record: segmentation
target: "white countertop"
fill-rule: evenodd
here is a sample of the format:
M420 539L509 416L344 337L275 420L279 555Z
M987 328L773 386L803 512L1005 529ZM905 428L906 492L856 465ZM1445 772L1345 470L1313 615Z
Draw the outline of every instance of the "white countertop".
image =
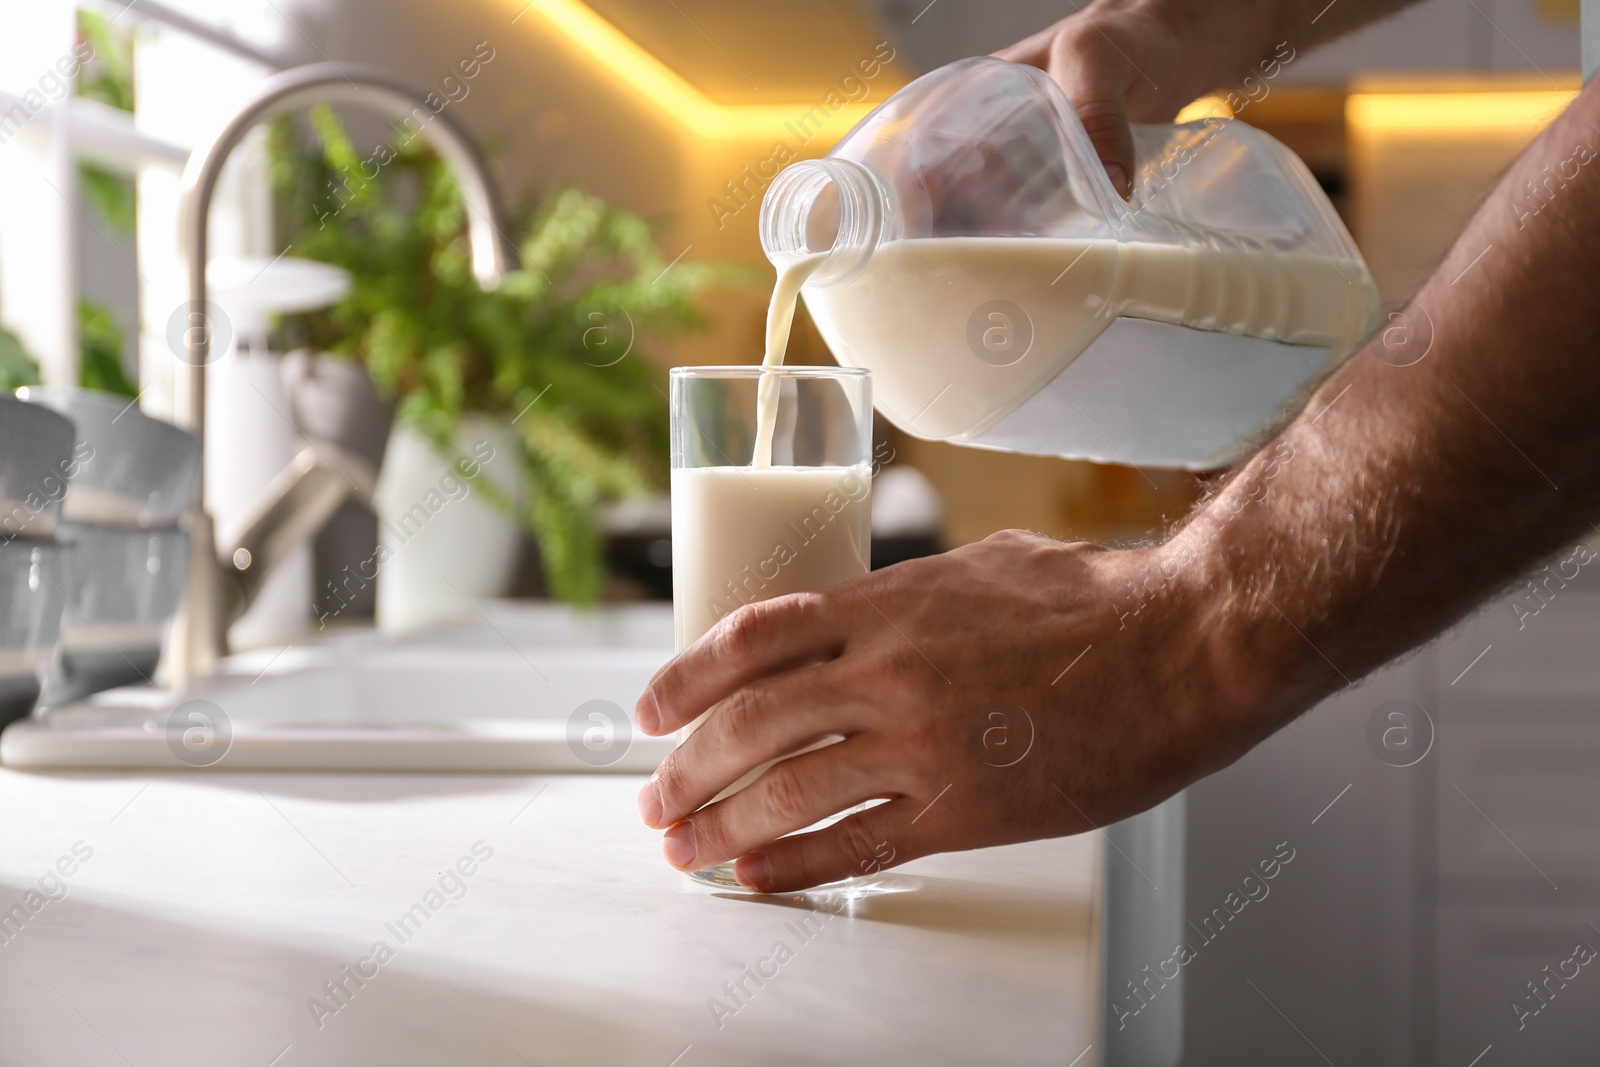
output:
M922 859L881 876L884 890L847 900L836 894L764 898L728 896L692 883L660 860L657 835L635 817L638 776L473 776L28 774L0 769L0 1064L292 1067L309 1064L581 1064L656 1067L767 1064L1069 1064L1091 1043L1091 901L1098 859L1092 836ZM347 966L369 975L342 1006L322 989ZM26 896L61 860L65 897ZM425 896L463 856L472 875L447 879L434 899ZM417 902L420 916L401 938L391 926ZM363 964L382 940L393 958ZM723 984L742 980L750 996L731 997ZM744 968L773 975L757 987ZM34 905L25 922L5 914Z

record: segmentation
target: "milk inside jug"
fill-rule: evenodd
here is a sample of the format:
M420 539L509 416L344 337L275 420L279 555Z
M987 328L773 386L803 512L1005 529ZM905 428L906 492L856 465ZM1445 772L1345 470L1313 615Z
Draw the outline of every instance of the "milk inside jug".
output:
M943 67L909 84L861 122L823 159L795 162L779 174L764 196L760 224L763 247L783 277L805 276L799 293L839 362L873 370L875 406L892 424L915 436L979 447L1148 466L1208 469L1233 463L1302 403L1317 383L1357 348L1372 324L1378 299L1372 279L1348 233L1302 161L1273 138L1242 123L1214 118L1180 125L1134 125L1137 161L1131 200L1118 196L1064 93L1041 70L992 58L973 58Z

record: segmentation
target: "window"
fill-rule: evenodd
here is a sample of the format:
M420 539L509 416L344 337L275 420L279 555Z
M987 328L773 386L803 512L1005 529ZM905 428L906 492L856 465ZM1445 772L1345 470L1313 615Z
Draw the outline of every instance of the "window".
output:
M45 382L76 385L81 379L84 344L96 339L80 329L80 302L86 297L107 308L129 338L126 353L137 354L137 367L127 366L147 411L170 418L175 360L167 337L169 318L186 300L186 270L178 230L182 170L191 149L220 125L271 71L289 64L279 50L283 34L293 32L273 5L221 0L88 4L71 0L37 0L7 14L7 32L0 36L0 323L14 331L38 361ZM230 167L212 213L213 252L270 255L270 197L258 169L247 164ZM131 60L132 100L104 88L125 60ZM119 181L136 189L136 209L130 218L114 210ZM105 54L119 45L132 48L126 57ZM87 80L98 99L80 96Z

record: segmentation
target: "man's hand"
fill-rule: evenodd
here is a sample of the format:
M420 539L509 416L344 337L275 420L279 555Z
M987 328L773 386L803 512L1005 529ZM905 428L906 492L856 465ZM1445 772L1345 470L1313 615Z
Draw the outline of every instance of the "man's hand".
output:
M908 562L829 589L748 605L726 618L655 676L639 703L636 720L648 735L675 731L710 710L699 728L663 763L639 797L645 823L665 829L668 861L687 871L736 858L739 881L761 891L787 891L878 870L922 855L1083 831L1133 814L1240 754L1255 740L1220 728L1214 714L1238 680L1211 672L1213 631L1186 591L1200 568L1165 568L1156 551L1113 551L1012 531L936 557ZM834 736L841 742L776 763L751 785L716 804L707 803L752 768ZM774 840L873 798L887 801L814 833Z
M1127 196L1136 165L1129 122L1169 122L1185 105L1212 90L1235 84L1252 75L1259 75L1281 44L1300 52L1401 8L1416 0L1346 0L1336 5L1319 0L1096 0L1075 13L994 55L1045 69L1067 94L1118 191Z
M1101 3L1066 18L1020 42L994 54L1000 58L1039 67L1049 73L1067 95L1118 192L1127 197L1136 165L1130 122L1168 122L1186 103L1205 92L1208 86L1191 91L1188 79L1178 75L1185 56L1171 20L1135 6ZM1164 89L1146 71L1160 74Z

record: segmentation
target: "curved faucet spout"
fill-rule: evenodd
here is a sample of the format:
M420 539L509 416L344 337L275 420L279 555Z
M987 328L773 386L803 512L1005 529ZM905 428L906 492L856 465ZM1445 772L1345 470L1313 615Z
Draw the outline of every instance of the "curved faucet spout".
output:
M467 206L474 273L485 287L494 287L509 268L509 251L492 178L482 155L454 117L429 107L427 100L437 94L425 94L381 71L359 65L320 63L293 68L271 76L210 143L192 153L183 177L182 237L188 256L190 315L206 315L207 284L205 267L209 249L208 218L215 188L227 160L253 127L282 113L319 103L339 102L369 106L413 126L450 165L460 179L460 189ZM179 377L178 411L181 425L203 436L205 415L204 380L209 353L210 323L202 319L190 318L195 328L186 332L188 372Z
M206 427L205 383L211 332L207 301L208 218L215 188L228 159L253 127L282 113L312 104L337 102L368 106L399 120L429 143L458 175L460 191L467 207L474 274L485 287L494 287L510 267L510 252L492 178L481 154L455 118L428 104L438 96L424 93L382 71L353 64L316 63L272 75L209 144L192 153L183 177L182 236L188 259L189 329L186 333L186 365L178 375L176 392L178 423L204 439ZM205 509L204 476L188 516L191 546L190 571L184 599L169 638L166 665L167 680L177 688L212 671L226 649L226 627L229 621L209 516Z

